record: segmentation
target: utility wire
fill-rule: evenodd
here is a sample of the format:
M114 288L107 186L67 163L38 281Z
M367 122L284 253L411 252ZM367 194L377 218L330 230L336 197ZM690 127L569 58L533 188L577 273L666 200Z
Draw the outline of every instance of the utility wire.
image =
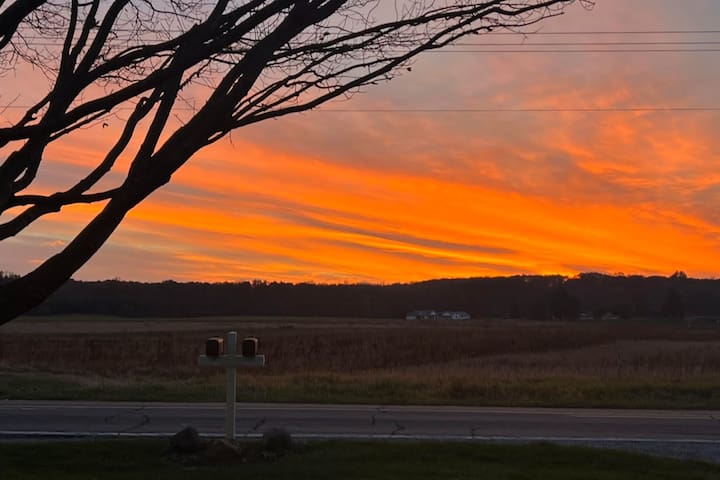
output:
M720 48L690 48L693 45L720 45L720 41L714 42L690 43L657 42L653 43L581 43L575 44L571 43L505 44L457 44L441 49L429 49L422 52L429 54L456 54L479 53L494 54L511 53L515 54L544 53L715 53L720 52ZM668 45L687 45L689 48L585 48L594 46L601 47L606 45L611 46L656 45L660 47ZM27 46L38 47L56 47L58 43L36 44L27 42ZM566 47L576 45L584 48L530 48L528 47L547 46ZM401 51L386 51L387 54L401 54L407 52ZM477 47L473 49L451 47L464 47ZM517 47L512 49L506 47ZM496 48L500 46L505 48Z
M648 107L532 107L510 107L506 108L500 107L470 108L361 108L355 109L321 108L313 110L314 112L333 113L564 113L594 113L617 112L713 112L720 111L720 107L662 107L650 106Z
M668 29L666 30L617 30L613 31L609 30L581 31L565 31L545 32L541 31L531 32L493 32L483 33L482 35L498 36L505 35L540 36L563 35L573 36L578 35L685 35L696 34L700 35L709 34L720 34L720 30L700 29Z
M720 34L720 30L648 30L644 31L589 31L583 32L577 31L539 32L486 32L479 35L484 38L501 36L505 37L512 36L518 38L565 36L575 37L580 36L603 35L650 35L654 36L661 35L715 35ZM673 40L671 41L652 41L580 42L569 42L565 41L549 43L543 42L527 42L528 45L641 45L661 44L666 45L684 45L715 44L719 42L704 40L691 41ZM15 42L30 46L58 46L56 39L38 35L24 35ZM161 32L139 32L128 29L115 29L114 33L128 33L137 34L130 37L119 37L112 40L116 42L138 41ZM182 34L187 30L166 30L161 33ZM485 45L476 43L457 43L453 45ZM498 45L518 45L518 43L499 43Z
M667 46L692 45L716 45L720 44L720 40L706 40L702 41L623 41L601 42L536 42L520 43L516 42L512 43L508 42L498 43L499 42L487 43L453 43L452 46L472 46L505 47L512 46L516 47L523 46L627 46L650 46L654 45Z
M521 53L525 54L532 53L684 53L715 53L720 52L720 48L695 48L677 49L659 48L657 49L639 48L617 49L619 48L607 49L602 48L592 49L585 48L579 49L523 49L469 49L455 50L451 49L437 50L429 50L423 53L440 54L484 53L492 54L503 53L511 53L516 54Z
M484 37L487 36L576 36L599 35L701 35L720 34L720 30L702 29L669 29L665 30L606 30L584 31L533 31L525 32L505 31L497 32L499 31L483 32L479 34ZM118 28L113 30L114 32L125 33L137 33L138 30ZM184 33L188 30L172 29L164 29L163 33ZM30 39L45 39L48 38L40 35L28 35L23 38ZM149 33L157 33L155 32L146 32Z
M600 113L623 112L712 112L720 111L720 106L697 107L689 106L672 106L668 107L656 106L599 107L584 107L489 107L467 108L429 108L425 107L411 108L317 108L306 111L328 113ZM27 109L31 107L24 105L0 105L0 109ZM194 111L194 109L185 107L178 107L173 111ZM116 111L130 110L130 107L119 107Z
M544 46L559 45L587 46L600 45L691 45L714 44L720 43L718 40L710 38L698 39L664 39L642 40L638 39L626 40L582 40L560 39L552 41L544 40L540 41L528 40L526 35L513 34L517 37L523 37L514 42L501 42L497 41L483 42L455 42L450 45L474 46L478 45L501 46L540 45ZM59 44L55 41L52 41L46 37L32 36L25 36L16 42L19 43L36 46L55 46ZM121 43L131 40L151 40L142 36L136 37L118 37L108 40L108 42ZM480 34L481 37L485 38L493 35L489 34ZM298 41L303 41L301 37Z

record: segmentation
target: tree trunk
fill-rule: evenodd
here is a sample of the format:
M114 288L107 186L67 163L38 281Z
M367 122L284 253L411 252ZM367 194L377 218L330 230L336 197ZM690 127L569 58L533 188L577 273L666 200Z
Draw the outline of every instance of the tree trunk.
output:
M129 210L140 201L121 194L119 196L111 200L99 214L82 230L78 236L59 253L50 258L33 271L20 278L0 286L0 325L6 323L40 304L62 285L82 266L94 255L115 230Z

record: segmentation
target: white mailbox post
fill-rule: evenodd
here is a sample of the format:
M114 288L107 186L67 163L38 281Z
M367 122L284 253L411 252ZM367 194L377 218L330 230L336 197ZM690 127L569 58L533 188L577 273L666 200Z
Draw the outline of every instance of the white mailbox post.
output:
M237 332L231 331L227 333L226 342L226 351L217 356L199 355L198 362L199 366L222 367L226 368L226 378L227 376L226 393L225 438L228 440L234 440L236 432L235 424L236 422L236 408L237 367L261 367L265 365L265 359L264 355L243 356L237 352Z

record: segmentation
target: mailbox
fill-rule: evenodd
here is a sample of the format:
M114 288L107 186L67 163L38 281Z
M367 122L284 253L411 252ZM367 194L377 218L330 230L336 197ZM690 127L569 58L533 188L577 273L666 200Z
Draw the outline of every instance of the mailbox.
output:
M258 346L258 339L253 337L248 337L243 340L241 346L241 352L243 357L249 358L257 356Z
M206 356L211 357L218 357L224 354L224 342L223 338L219 337L211 337L207 339L205 351L206 351Z

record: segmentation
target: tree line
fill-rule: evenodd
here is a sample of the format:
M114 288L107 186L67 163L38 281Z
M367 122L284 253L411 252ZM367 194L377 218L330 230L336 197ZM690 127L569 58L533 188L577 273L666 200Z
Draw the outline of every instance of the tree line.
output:
M679 271L670 277L584 273L575 277L526 275L461 279L441 279L414 283L383 285L363 284L325 284L254 281L231 283L181 283L172 281L145 283L116 280L88 282L71 280L30 313L34 315L75 314L98 314L136 317L242 315L277 316L328 316L370 318L403 318L409 311L423 309L467 311L474 318L521 318L541 320L613 317L626 318L644 318L651 317L681 319L687 317L720 317L720 280L689 278ZM0 273L0 282L9 280L9 275Z

